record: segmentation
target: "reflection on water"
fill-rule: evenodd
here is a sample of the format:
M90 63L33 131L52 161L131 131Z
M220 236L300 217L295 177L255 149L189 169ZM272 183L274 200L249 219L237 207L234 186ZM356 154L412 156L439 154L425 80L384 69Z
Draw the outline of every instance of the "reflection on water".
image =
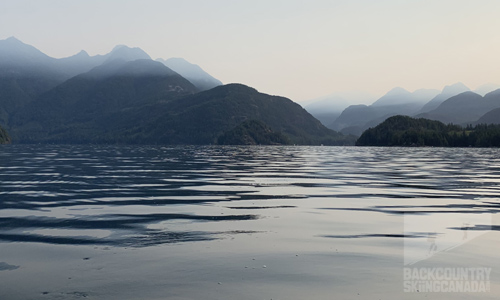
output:
M401 267L432 259L449 264L440 254L449 257L486 233L496 233L499 226L494 217L499 210L500 157L497 149L375 148L333 147L176 147L132 146L66 146L13 145L0 148L0 247L5 250L0 256L0 277L15 278L0 283L0 299L20 299L37 295L54 298L105 297L128 290L118 283L125 276L129 285L144 287L149 294L127 294L131 299L144 297L154 299L168 288L174 292L166 298L176 299L232 299L251 299L256 290L279 298L300 299L301 292L311 299L323 299L325 295L386 297L403 291L393 280L399 280ZM50 281L16 282L15 274L34 278L40 274L38 267L50 272L70 273L76 269L83 277L76 286L87 290L75 291ZM101 273L106 272L107 284L103 286L92 280L95 272L71 261L68 257L86 249L103 258ZM251 257L266 258L267 282L260 282L265 274L229 270L225 262L242 259L246 271L263 269L264 262L252 265ZM211 280L206 271L233 282L232 288L209 293L203 289ZM31 287L19 295L8 288L9 284ZM126 260L129 268L134 268L136 276L131 276L118 261ZM56 256L65 257L57 267L46 263ZM393 283L381 282L367 275L378 273ZM201 286L199 294L188 287L192 281ZM165 275L162 267L176 270L175 275ZM359 293L361 286L373 288L372 293ZM317 297L294 289L315 290ZM110 258L103 249L115 252ZM290 291L281 295L278 290L284 288ZM481 264L481 260L472 260L471 264ZM332 293L331 284L339 287ZM299 260L305 254L308 261Z

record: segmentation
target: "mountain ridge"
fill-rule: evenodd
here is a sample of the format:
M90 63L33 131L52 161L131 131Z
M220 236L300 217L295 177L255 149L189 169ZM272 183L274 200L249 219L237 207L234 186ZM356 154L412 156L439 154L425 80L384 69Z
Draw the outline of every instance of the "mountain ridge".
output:
M34 57L43 57L43 62L49 62L49 67L42 66L39 73L41 82L40 88L33 90L33 78L25 81L27 85L18 87L21 79L14 81L8 73L0 84L0 88L4 87L8 93L0 94L0 122L7 124L14 141L21 143L57 143L196 144L216 144L224 134L244 134L246 141L278 143L341 145L353 145L354 138L329 130L300 106L287 98L263 94L252 88L241 84L222 85L199 67L181 59L172 60L190 67L195 74L210 79L215 87L204 91L176 72L160 62L154 61L141 49L118 46L106 55L89 56L85 50L64 59L51 58L32 47L14 39L13 43L34 53ZM33 76L33 65L28 64L25 71L28 76ZM6 105L9 99L14 99L13 106ZM0 62L5 59L0 55ZM71 72L79 74L70 76ZM49 79L53 81L42 82Z
M89 56L87 52L83 50L74 55L63 58L52 58L31 45L26 44L14 37L0 40L0 124L4 124L8 127L12 117L16 113L23 107L29 104L42 94L78 75L86 73L103 64L112 64L117 60L131 61L138 59L148 59L152 61L150 56L139 48L132 48L122 45L115 46L110 52L104 55Z
M421 117L433 120L437 120L445 123L462 124L462 125L474 123L485 114L493 109L500 108L500 90L487 93L484 97L471 91L464 92L450 98L443 102L435 109L427 113L419 114L415 117Z
M410 115L418 111L422 106L439 92L438 90L428 89L420 89L410 92L400 87L395 87L370 105L352 105L346 108L332 124L328 127L346 134L351 134L359 136L365 130L382 122L388 117L401 114Z
M190 63L182 58L170 58L166 60L159 58L155 60L162 63L166 66L178 73L182 76L187 79L197 87L201 91L208 90L221 85L223 83L206 72L199 66L195 64Z
M256 120L264 123L278 134L285 134L292 143L299 144L331 145L336 144L345 145L354 144L354 139L329 130L309 114L299 105L287 98L263 94L252 88L239 84L229 84L206 91L180 97L153 99L149 102L133 103L118 108L115 102L111 107L115 109L95 107L89 112L84 102L68 103L65 111L60 111L56 114L67 116L55 121L46 114L53 113L51 109L44 111L39 108L27 113L23 120L36 120L28 124L23 121L14 133L19 142L26 143L40 142L45 143L117 143L190 144L216 144L220 136L248 120ZM49 107L55 96L49 95L43 107ZM89 115L93 116L91 121L87 120Z

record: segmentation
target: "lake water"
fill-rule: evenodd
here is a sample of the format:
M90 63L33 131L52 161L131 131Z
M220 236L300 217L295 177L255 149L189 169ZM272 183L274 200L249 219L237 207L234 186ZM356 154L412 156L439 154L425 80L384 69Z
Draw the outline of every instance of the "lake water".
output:
M207 147L11 145L0 147L0 299L316 299L498 299L500 295L500 223L498 219L500 187L500 149L309 147ZM488 275L457 279L413 276L419 274L463 271ZM418 291L410 287L417 280L431 281L431 288L417 284ZM470 286L462 292L451 289L450 284Z

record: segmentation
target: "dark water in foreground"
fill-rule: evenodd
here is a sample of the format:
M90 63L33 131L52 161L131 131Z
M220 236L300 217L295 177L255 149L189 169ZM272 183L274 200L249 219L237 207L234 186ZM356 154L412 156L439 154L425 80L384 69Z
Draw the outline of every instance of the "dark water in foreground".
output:
M0 147L0 299L498 299L500 295L500 242L498 213L500 209L500 151L495 149L387 148L322 147L172 147L118 146L13 146ZM461 293L404 292L404 268L490 268L489 292Z

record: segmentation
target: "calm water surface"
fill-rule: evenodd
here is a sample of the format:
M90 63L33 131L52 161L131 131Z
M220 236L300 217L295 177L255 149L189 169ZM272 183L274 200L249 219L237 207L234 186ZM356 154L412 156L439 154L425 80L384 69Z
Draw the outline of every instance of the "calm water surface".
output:
M41 146L12 145L0 147L0 299L498 299L500 295L500 223L498 219L500 187L500 150L494 149L308 147L177 147L143 146ZM490 268L489 292L473 293L454 293L404 292L404 268Z

